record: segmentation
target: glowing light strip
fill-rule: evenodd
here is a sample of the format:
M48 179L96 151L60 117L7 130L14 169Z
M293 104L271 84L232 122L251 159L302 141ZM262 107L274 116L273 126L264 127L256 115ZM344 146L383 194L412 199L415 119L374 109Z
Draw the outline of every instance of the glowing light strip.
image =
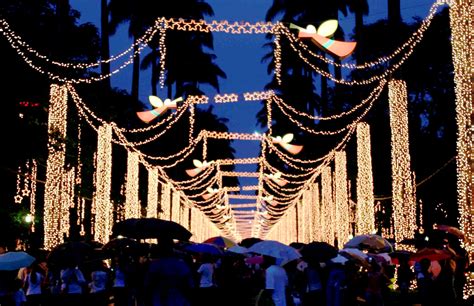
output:
M242 190L245 191L250 191L257 190L259 189L259 185L249 185L245 186L242 186Z
M345 243L349 240L350 229L349 218L349 204L348 200L347 179L347 159L345 151L337 151L335 159L335 202L336 210L335 221L336 227L337 247L342 248Z
M372 166L371 151L370 128L367 123L359 123L357 126L357 181L356 194L357 198L356 215L356 235L373 233L375 229L375 215L374 206L373 183Z
M473 177L474 143L472 126L474 95L472 80L474 79L474 52L473 48L474 30L474 4L472 0L453 0L449 13L452 38L453 61L456 101L457 143L456 142L457 154L456 164L457 168L457 192L459 212L459 221L460 227L465 235L465 239L463 245L468 253L471 263L474 259L474 223L473 216L474 212ZM464 298L474 295L474 273L470 272L464 290Z
M312 201L313 213L312 220L313 218L313 226L311 236L311 241L322 241L323 234L322 233L323 229L322 226L320 201L319 188L319 184L315 183L310 190L311 190Z
M171 185L169 184L162 184L161 188L161 195L160 208L161 212L160 214L160 218L166 220L170 220L171 216Z
M148 168L148 185L147 208L147 218L157 218L158 204L158 189L159 185L158 178L159 177L157 168Z
M181 198L179 193L177 192L172 192L172 202L171 217L171 221L173 221L179 224L181 205Z
M48 122L48 133L49 137L48 144L48 152L44 198L44 213L43 217L44 229L44 246L48 251L58 244L63 243L63 237L60 231L61 213L61 181L65 159L66 148L64 143L60 143L53 135L57 135L60 139L65 139L66 135L67 119L67 92L66 87L53 84L50 90L50 100Z
M250 203L248 204L230 204L230 206L232 209L239 208L249 208L256 207L257 205L257 203Z
M222 176L235 177L259 177L259 173L257 172L246 172L228 171L222 171L221 174Z
M111 193L112 173L112 126L109 124L99 127L98 133L97 156L97 166L95 174L95 180L96 190L94 196L95 215L94 238L97 241L103 244L107 243L112 232L113 218L113 204L110 198Z
M127 161L127 175L126 179L125 200L125 219L135 218L139 218L141 215L141 209L138 190L139 186L139 157L137 153L129 151Z
M416 202L414 202L412 197L413 187L410 166L410 162L408 129L407 91L405 82L400 80L391 80L389 83L389 104L390 112L392 171L392 188L393 212L396 242L398 242L404 239L409 239L413 238L416 230Z
M229 194L228 197L230 199L257 199L257 196L255 195L250 195L234 194Z
M332 245L334 244L335 232L334 225L335 207L333 199L333 188L331 168L329 167L325 167L322 172L321 184L322 190L322 200L321 207L322 205L321 218L321 224L323 231L323 237L322 241L326 242Z
M260 162L261 158L255 157L257 158L245 158L227 159L222 159L218 160L218 163L222 165L227 165L246 164L257 164Z

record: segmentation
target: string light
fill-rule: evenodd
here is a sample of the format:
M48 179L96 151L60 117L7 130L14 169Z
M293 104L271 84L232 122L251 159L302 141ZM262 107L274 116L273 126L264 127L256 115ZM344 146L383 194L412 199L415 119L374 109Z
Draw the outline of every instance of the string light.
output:
M31 176L31 182L30 203L30 213L33 217L33 221L31 224L31 232L35 232L35 221L34 223L36 212L36 190L37 170L37 163L35 159L32 159Z
M222 171L221 174L222 176L235 177L259 177L259 173L257 172L245 172L227 171Z
M337 245L340 249L348 241L350 232L349 221L349 205L348 201L347 178L347 159L345 151L337 151L335 158L335 175L334 179L335 197L335 231L337 239Z
M409 239L413 238L416 230L416 203L411 196L413 192L413 187L410 166L408 128L407 91L405 82L400 80L391 80L389 83L389 102L390 116L391 138L392 176L392 188L393 212L395 235L396 241L398 242L404 239ZM400 248L407 248L401 245Z
M356 192L357 200L356 215L357 213L356 222L356 235L373 233L375 229L374 195L373 194L373 181L372 166L371 151L370 128L368 124L360 122L357 126L357 173Z
M98 132L97 157L95 177L96 190L94 196L95 215L94 238L97 241L103 244L107 243L112 232L113 218L113 205L110 197L111 193L112 173L112 126L109 124L99 127Z
M257 190L259 189L259 185L249 185L245 186L242 186L242 190L245 191L250 191Z
M160 207L161 211L160 218L166 220L170 220L171 214L171 194L170 196L171 189L171 185L169 184L162 184Z
M474 6L472 0L453 0L449 13L452 38L451 40L453 53L452 57L454 69L454 77L456 101L457 140L456 144L457 152L456 164L457 168L457 192L459 212L459 221L460 227L465 235L465 239L463 245L469 255L471 261L474 260L474 221L472 217L474 213L473 192L472 184L473 180L471 167L473 146L472 125L473 101L473 90L472 83L474 72L474 52L472 48L473 44L474 30ZM468 278L464 290L464 298L474 295L474 273L470 272L467 276Z
M44 198L44 212L43 216L44 228L44 246L48 251L58 244L63 243L63 238L60 232L61 212L61 182L66 150L65 144L60 142L55 136L61 139L65 139L67 122L67 92L66 87L53 84L50 90L50 100L48 122L48 152Z
M125 194L125 219L136 218L140 218L141 214L141 206L139 200L139 192L138 194L139 186L139 157L137 153L129 151L127 161L127 172Z
M322 241L323 237L322 229L321 209L320 200L319 188L319 185L320 184L316 183L312 185L311 192L312 197L313 217L312 215L313 223L311 241Z
M159 185L158 174L158 169L156 168L148 168L148 186L147 209L147 218L157 218L158 202L158 189Z
M161 88L164 88L165 82L165 77L166 57L166 46L165 42L166 38L166 32L167 24L165 21L162 26L161 28L160 26L159 48L160 56L160 64L159 79L159 83Z
M171 217L171 221L173 221L179 223L180 215L181 200L180 195L178 192L172 191L172 202Z
M281 85L282 82L281 77L281 57L282 51L280 41L280 34L275 34L274 43L274 70L275 78L277 82L278 85Z
M321 225L323 233L322 241L326 242L330 244L334 244L335 233L334 228L334 223L333 216L335 216L335 207L333 199L333 188L331 168L325 166L322 172L321 183L322 190L321 217Z
M250 195L234 194L229 194L228 197L230 199L257 199L257 196L255 195Z
M61 204L59 210L60 218L58 219L59 223L59 232L58 234L62 237L68 237L70 228L70 209L74 207L74 201L75 177L75 170L76 169L72 168L68 170L63 170L61 177L61 184L60 188L61 194Z

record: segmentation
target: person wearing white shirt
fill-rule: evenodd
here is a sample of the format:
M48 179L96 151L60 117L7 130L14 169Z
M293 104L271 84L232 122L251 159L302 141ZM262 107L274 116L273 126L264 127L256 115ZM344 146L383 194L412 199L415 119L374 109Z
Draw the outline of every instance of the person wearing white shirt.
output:
M288 285L288 277L286 271L282 267L275 265L276 259L274 258L265 256L265 263L270 266L265 270L265 289L270 292L275 306L286 306L286 289Z

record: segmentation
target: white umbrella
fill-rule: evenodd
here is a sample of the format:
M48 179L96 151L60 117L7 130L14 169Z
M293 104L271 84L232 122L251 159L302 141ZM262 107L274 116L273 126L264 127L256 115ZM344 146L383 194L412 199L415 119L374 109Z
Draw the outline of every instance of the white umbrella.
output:
M247 250L250 252L273 257L278 259L277 261L281 266L293 260L295 260L301 257L301 254L295 249L291 247L277 241L270 240L267 240L256 243Z
M0 271L10 271L30 266L35 260L35 258L28 254L24 252L20 251L16 252L8 252L0 255Z
M345 257L339 254L336 257L331 259L330 261L334 263L337 263L344 264L348 261L350 260Z

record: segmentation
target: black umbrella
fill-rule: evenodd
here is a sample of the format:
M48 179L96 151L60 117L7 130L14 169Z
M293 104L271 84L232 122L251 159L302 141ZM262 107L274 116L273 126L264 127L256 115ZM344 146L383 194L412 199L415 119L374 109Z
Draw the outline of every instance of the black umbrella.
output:
M94 251L98 245L92 243L88 243L81 241L72 241L64 243L58 245L51 250L46 259L47 263L63 267L80 264L87 260L89 256L93 255Z
M254 237L250 237L242 240L239 244L240 246L244 247L249 248L255 244L262 241L262 239Z
M103 246L102 249L106 254L116 255L121 254L145 254L148 248L148 245L143 244L134 239L124 237L122 238L116 238L112 239Z
M126 237L138 239L165 238L187 241L193 235L186 228L176 222L154 218L132 218L116 223L113 227L112 231L114 237L121 235Z
M328 261L333 258L337 256L338 252L337 248L325 242L317 242L313 241L302 248L300 252L305 260L309 262L323 262Z

